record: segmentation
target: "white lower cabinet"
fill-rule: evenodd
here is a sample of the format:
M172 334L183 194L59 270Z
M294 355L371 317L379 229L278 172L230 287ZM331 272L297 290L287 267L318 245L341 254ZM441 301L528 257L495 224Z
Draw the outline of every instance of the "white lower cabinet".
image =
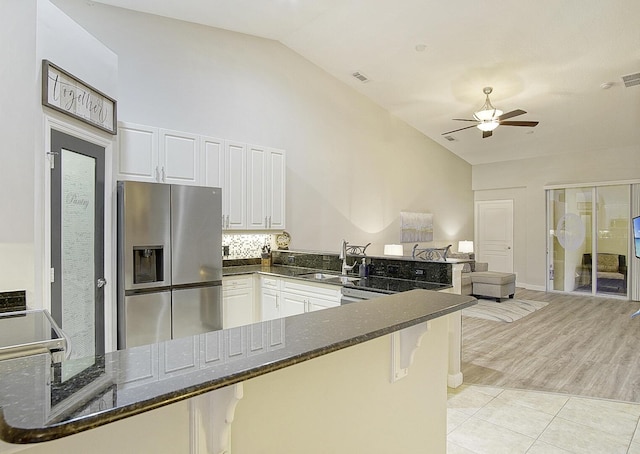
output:
M295 279L266 278L262 277L262 299L261 303L262 311L262 321L280 317L295 315L340 305L341 293L341 287L335 285L315 283L309 283Z
M281 304L280 279L262 275L260 279L261 298L260 302L261 312L261 321L273 320L282 317Z
M286 292L282 292L282 317L300 314L308 312L307 308L308 304L308 297L303 295L290 293Z
M254 313L254 301L253 274L246 276L229 276L223 278L223 329L250 324L257 320Z
M253 275L235 276L228 276L223 278L223 325L225 329L261 321L266 321L323 309L340 305L341 293L341 287L336 285L307 282L296 279L288 279L258 274L255 292Z

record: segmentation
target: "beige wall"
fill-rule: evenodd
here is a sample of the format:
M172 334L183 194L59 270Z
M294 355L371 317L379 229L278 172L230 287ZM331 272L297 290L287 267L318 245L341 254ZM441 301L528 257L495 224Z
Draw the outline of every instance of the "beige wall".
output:
M536 158L473 166L473 188L475 200L514 199L514 266L518 276L518 284L528 288L544 290L546 274L546 216L545 185L637 180L640 176L640 145L624 149L580 151Z
M238 404L232 429L232 449L236 454L281 453L442 453L446 451L446 425L447 317L442 317L431 321L431 328L422 338L408 376L394 383L390 383L390 336L383 337L266 375L247 381L244 387L244 397Z
M384 243L398 243L400 234L400 210L430 212L434 214L435 244L447 244L473 236L473 202L470 165L460 159L278 42L106 6L97 3L92 6L81 0L54 0L57 5L116 53L119 58L119 119L280 148L287 150L287 230L292 236L291 248L338 251L343 237L354 244L374 243L368 251L381 254Z

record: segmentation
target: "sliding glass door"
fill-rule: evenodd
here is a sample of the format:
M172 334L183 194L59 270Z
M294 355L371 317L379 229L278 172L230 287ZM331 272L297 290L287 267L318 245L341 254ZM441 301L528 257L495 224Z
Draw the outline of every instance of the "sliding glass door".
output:
M547 190L548 258L547 289L552 290L593 294L627 296L627 269L630 235L630 185L608 185L594 187L573 187Z

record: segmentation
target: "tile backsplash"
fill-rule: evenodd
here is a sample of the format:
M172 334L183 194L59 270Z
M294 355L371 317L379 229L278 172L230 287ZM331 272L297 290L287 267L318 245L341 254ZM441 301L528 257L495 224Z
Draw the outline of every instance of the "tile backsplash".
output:
M229 255L223 257L226 259L235 259L260 258L262 249L265 244L269 244L273 250L274 248L274 234L223 234L222 241L222 246L229 246Z
M21 311L26 310L26 291L20 290L21 291L16 291L0 292L0 312L6 312Z

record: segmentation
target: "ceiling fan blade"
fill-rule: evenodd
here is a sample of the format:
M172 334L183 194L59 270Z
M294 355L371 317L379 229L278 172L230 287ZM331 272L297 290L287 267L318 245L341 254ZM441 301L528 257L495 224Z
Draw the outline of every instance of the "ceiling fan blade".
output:
M540 122L536 121L499 121L500 125L511 126L519 126L534 127Z
M444 135L450 134L452 133L467 129L476 127L476 125L471 125L473 126L469 126L462 128L450 131L441 134Z
M492 135L492 131L483 131L482 137L485 138L491 137Z
M456 121L460 121L475 122L477 123L477 120L469 119L462 119L456 118L452 120Z
M505 113L499 117L498 116L498 120L503 120L517 116L524 114L528 113L527 112L520 109L519 109Z

